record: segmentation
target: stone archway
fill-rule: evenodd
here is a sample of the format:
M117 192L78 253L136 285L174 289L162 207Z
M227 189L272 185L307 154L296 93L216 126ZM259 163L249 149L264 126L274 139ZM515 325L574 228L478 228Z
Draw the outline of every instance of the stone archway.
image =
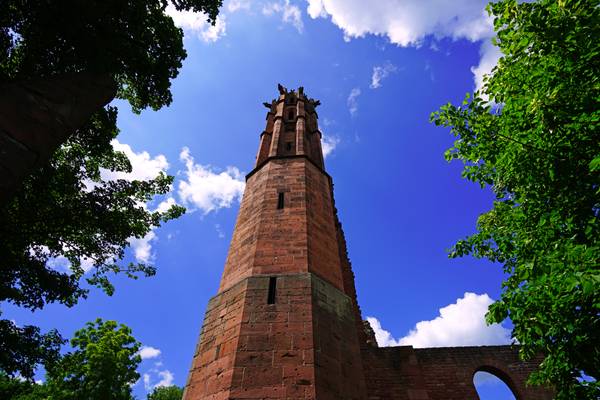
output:
M504 388L499 388L499 390L507 394L509 393L513 396L515 400L525 400L519 392L518 387L510 376L502 370L495 367L486 365L476 368L472 375L473 384L480 400L486 400L486 397L481 398L481 395L485 393L476 383L478 373L482 373L490 376L494 380L498 381L491 384L504 386Z

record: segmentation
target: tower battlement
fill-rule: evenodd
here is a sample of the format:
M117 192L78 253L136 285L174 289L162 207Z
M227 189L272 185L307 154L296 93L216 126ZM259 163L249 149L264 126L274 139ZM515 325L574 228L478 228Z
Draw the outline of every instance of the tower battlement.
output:
M306 96L302 87L289 91L282 85L278 85L280 96L270 102L263 103L268 110L266 118L267 122L265 129L261 135L259 148L256 160L256 167L260 166L270 159L274 157L305 156L320 168L324 169L324 163L321 145L322 135L318 128L318 116L316 109L320 102Z

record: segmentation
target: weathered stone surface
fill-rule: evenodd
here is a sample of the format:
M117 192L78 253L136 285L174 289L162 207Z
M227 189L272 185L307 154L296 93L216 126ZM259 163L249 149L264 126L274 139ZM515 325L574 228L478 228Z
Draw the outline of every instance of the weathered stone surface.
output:
M9 200L26 176L46 162L54 152L75 130L83 125L94 112L112 100L116 92L116 85L109 76L87 73L79 73L33 79L28 81L0 84L0 205Z

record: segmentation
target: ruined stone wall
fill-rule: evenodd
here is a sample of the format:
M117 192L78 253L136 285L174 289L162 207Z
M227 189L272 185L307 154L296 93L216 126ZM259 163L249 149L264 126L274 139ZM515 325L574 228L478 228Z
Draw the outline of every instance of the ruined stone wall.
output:
M538 366L539 359L528 362L521 361L518 356L518 348L511 346L488 346L414 349L410 346L380 348L374 347L363 348L363 359L369 400L479 400L473 381L474 374L479 371L492 373L505 382L518 400L549 400L553 398L553 392L547 388L526 386L527 376Z
M426 389L431 399L446 399L451 400L478 399L473 383L473 376L478 371L483 371L491 373L504 381L511 389L518 400L548 400L553 398L552 391L538 387L533 387L526 385L527 378L537 367L542 359L536 359L528 362L520 361L518 354L518 348L514 346L480 346L476 347L432 348L414 350L422 370Z

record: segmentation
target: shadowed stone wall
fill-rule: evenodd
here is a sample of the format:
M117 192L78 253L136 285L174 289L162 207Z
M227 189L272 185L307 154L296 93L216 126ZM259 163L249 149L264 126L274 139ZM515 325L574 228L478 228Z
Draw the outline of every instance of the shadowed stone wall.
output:
M21 182L33 171L45 163L59 146L78 128L84 124L94 112L112 100L116 92L116 85L109 76L84 73L78 73L30 80L23 82L16 82L0 84L0 205L6 203L20 186Z

